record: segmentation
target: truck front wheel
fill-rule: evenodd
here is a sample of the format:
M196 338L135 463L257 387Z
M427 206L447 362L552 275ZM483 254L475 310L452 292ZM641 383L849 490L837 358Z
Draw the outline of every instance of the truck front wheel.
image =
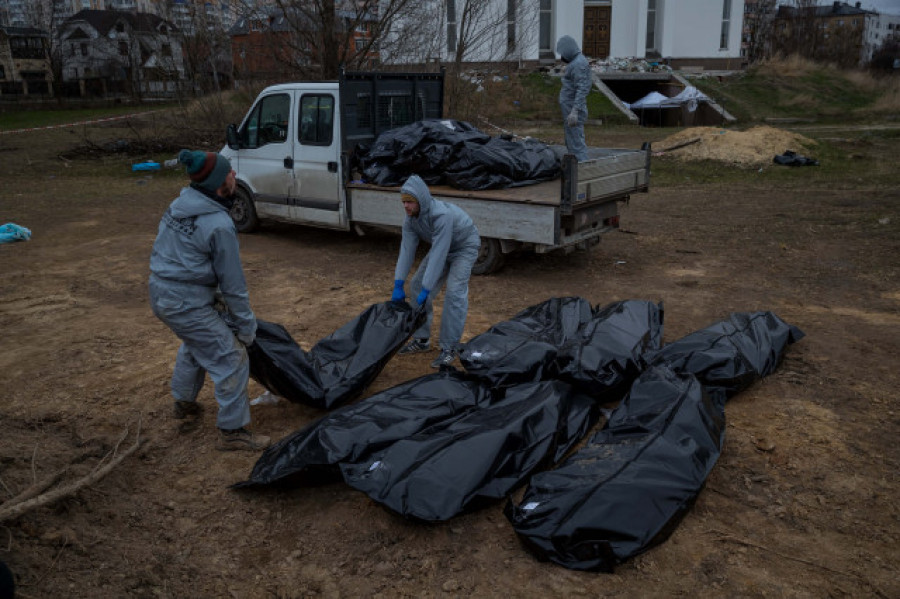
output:
M486 275L495 272L501 268L505 260L505 257L501 249L500 243L497 239L489 238L482 238L477 260L472 269L472 273L478 275Z
M240 186L237 186L234 197L234 202L230 211L230 215L234 222L237 231L241 233L247 233L251 232L257 228L259 223L252 197L250 192Z

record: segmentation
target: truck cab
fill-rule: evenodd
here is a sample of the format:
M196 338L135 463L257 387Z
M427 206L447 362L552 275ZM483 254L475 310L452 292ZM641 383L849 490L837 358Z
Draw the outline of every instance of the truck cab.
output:
M442 110L444 74L438 73L342 73L338 81L284 83L268 87L261 92L239 126L228 126L226 147L221 151L231 162L237 174L238 191L232 216L239 231L252 231L261 220L276 220L346 230L352 228L350 209L344 184L349 182L349 166L356 144L373 142L382 131L426 118L440 118Z

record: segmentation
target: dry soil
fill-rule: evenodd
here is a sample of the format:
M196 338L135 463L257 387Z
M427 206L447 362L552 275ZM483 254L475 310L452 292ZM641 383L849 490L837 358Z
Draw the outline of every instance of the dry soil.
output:
M751 185L655 187L622 208L622 229L588 253L516 256L496 275L472 278L466 339L548 297L579 295L598 305L629 298L663 301L665 306L665 339L669 342L737 311L770 310L808 335L789 349L781 368L728 403L725 449L696 503L668 541L606 574L573 571L536 560L518 541L499 503L435 526L404 521L345 485L247 493L228 489L249 474L257 455L216 452L211 384L199 398L209 409L200 427L184 433L170 417L168 382L178 341L151 313L147 301L148 257L160 216L183 183L179 176L134 174L113 159L93 175L90 164L56 158L78 135L55 131L0 137L0 220L31 228L32 240L0 246L0 503L58 472L53 489L87 475L133 445L139 424L144 445L99 481L53 503L0 523L0 557L15 571L20 597L546 597L595 596L821 597L898 597L900 418L897 402L900 319L900 190L858 178L813 188L773 185L763 177ZM240 240L253 308L259 317L282 324L307 347L389 293L399 240L389 233L365 236L275 224ZM322 413L297 404L252 407L255 428L278 439L310 423ZM431 356L393 357L368 394L429 372ZM871 160L891 160L900 142L866 149ZM615 141L619 147L638 147L640 132ZM251 382L251 398L263 391Z

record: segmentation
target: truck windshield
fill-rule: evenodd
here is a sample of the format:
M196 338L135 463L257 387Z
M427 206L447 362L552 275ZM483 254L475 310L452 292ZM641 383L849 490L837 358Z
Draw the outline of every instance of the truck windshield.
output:
M255 148L272 143L283 143L287 141L287 135L290 111L290 96L286 94L274 94L262 98L255 107L245 122L240 132L241 144L243 148Z

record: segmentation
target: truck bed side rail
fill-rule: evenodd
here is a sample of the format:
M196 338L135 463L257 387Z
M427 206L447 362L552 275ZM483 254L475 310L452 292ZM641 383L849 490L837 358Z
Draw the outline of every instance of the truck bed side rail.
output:
M633 150L590 148L588 161L580 162L571 154L564 155L562 164L560 213L564 215L571 215L576 205L614 197L626 197L628 194L647 190L649 186L650 170L649 149Z

